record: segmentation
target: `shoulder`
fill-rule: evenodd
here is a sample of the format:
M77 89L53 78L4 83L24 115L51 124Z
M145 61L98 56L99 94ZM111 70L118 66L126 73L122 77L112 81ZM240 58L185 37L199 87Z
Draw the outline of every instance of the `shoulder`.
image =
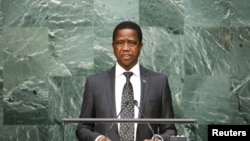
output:
M115 72L114 69L115 71L114 67L113 67L109 69L101 72L99 72L95 74L93 74L87 77L87 80L97 80L102 81L100 80L105 80L115 74L113 73Z

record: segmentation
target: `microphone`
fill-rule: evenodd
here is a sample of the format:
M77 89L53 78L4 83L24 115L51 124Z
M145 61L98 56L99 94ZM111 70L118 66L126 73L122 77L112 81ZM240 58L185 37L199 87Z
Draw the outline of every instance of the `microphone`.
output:
M133 100L133 105L136 106L139 111L139 113L144 117L142 118L146 118L144 114L141 110L141 109L138 105L138 104L137 100ZM147 124L153 135L154 135L154 132L150 124L148 122Z
M152 140L154 141L158 141L159 140L163 141L163 138L159 135L154 133L154 132L150 124L148 122L147 124L153 135ZM139 113L143 116L141 117L146 118L140 107L139 108L137 100L133 100L133 105L137 107L139 111Z
M123 107L122 108L116 117L117 119L123 111L129 104L130 102L129 101L125 101L123 104ZM112 128L114 124L113 122L108 129L105 135L106 138L109 132Z

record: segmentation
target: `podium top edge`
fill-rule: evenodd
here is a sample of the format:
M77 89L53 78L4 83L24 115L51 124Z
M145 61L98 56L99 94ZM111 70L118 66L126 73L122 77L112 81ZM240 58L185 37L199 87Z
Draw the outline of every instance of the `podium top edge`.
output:
M96 123L108 123L106 122L117 123L126 122L141 123L164 124L171 123L175 124L179 123L184 124L195 124L197 123L197 119L172 119L154 118L142 118L138 119L138 118L127 119L109 118L64 118L62 119L63 123Z

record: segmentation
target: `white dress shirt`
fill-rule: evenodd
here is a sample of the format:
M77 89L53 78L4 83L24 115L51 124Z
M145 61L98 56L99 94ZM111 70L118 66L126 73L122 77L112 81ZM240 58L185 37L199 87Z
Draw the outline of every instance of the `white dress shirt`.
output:
M116 63L115 74L115 92L116 108L117 116L121 110L121 105L122 93L124 85L126 82L126 78L124 74L123 73L127 71L121 67L118 63ZM134 99L138 102L138 106L140 105L141 87L140 78L140 74L139 63L137 63L134 67L129 70L129 71L133 72L133 74L130 79L131 84L132 83L134 94ZM134 117L137 118L138 118L139 110L136 106L134 106L135 110L135 114ZM134 137L136 137L136 133L137 125L135 122L135 132ZM118 130L119 128L119 123L118 125Z

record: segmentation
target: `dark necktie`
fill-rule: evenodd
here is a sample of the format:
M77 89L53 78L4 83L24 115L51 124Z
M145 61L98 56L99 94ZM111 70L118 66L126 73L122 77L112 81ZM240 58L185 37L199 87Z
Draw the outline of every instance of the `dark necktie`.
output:
M134 118L134 105L132 104L134 99L133 89L132 85L130 81L130 77L131 77L133 73L131 72L124 72L124 74L126 77L126 82L123 89L122 97L122 101L121 106L123 107L126 103L130 102L129 103L121 114L120 118ZM120 126L120 141L134 141L134 123L121 123Z

